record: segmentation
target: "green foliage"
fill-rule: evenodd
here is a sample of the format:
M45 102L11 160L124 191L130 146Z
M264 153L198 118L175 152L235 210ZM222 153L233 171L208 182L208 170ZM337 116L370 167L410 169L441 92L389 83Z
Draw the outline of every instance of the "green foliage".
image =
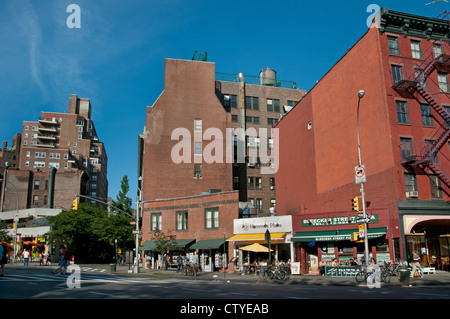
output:
M100 219L93 225L92 230L98 237L99 240L104 242L109 245L113 246L117 238L118 247L125 248L132 248L134 244L134 237L132 233L134 226L129 223L134 220L130 217L122 213L117 214L108 216L109 217Z
M132 202L131 198L128 197L127 194L129 190L129 183L127 175L124 175L124 176L121 182L121 189L116 197L117 199L115 202L113 199L111 206L113 206L111 210L115 210L114 209L113 207L117 207L119 210L124 211L130 214L132 213Z
M47 219L52 225L52 230L48 234L57 240L66 242L71 245L78 237L94 234L93 229L93 225L103 218L107 217L107 212L100 208L83 203L79 203L78 210L72 210L64 211L55 216L46 217Z
M0 224L0 241L10 242L11 240L11 239L8 235L6 229L8 223L4 221L1 221Z
M175 240L170 235L168 236L161 231L159 230L154 230L152 233L151 240L154 241L154 242L156 246L156 250L163 254L168 250L170 250L168 251L180 249L177 244Z

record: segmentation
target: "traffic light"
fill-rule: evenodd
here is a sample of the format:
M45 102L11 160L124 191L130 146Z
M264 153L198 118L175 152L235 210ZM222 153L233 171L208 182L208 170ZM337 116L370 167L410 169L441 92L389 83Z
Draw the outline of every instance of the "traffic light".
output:
M77 198L73 200L72 210L77 210L78 208L78 198Z
M350 239L352 242L356 242L359 241L359 234L358 232L354 232L350 234L351 236L350 235Z
M358 212L360 211L359 206L359 198L361 197L356 197L352 198L352 210Z

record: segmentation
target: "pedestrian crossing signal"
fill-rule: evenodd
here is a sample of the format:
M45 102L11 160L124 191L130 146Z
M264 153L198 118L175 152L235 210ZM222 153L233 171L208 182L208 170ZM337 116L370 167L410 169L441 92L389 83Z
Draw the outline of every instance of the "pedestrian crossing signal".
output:
M73 199L72 210L78 210L78 199L77 197L74 201Z
M360 211L359 204L359 198L361 197L356 197L352 198L352 210L358 212Z

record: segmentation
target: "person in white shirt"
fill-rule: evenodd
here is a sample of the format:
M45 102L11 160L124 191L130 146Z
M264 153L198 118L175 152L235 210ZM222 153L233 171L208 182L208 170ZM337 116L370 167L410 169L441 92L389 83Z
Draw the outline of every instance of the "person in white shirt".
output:
M25 249L23 253L24 261L24 266L28 266L29 264L29 262L30 252Z

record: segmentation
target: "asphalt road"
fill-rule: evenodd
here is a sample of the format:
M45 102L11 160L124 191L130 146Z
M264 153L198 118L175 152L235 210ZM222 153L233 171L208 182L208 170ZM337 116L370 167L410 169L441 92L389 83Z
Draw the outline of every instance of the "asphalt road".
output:
M168 317L173 318L195 317L222 318L238 317L253 318L274 318L274 314L292 315L292 312L314 308L322 314L333 314L336 309L350 309L351 314L372 309L380 313L387 311L392 314L393 309L404 315L412 305L427 309L427 301L435 302L440 300L446 303L450 298L450 284L423 286L392 286L377 288L369 288L364 285L352 284L343 286L339 285L318 285L295 282L280 284L272 282L239 282L235 280L192 280L180 278L173 278L112 273L96 269L85 271L83 267L77 272L71 275L52 275L49 267L24 267L16 266L7 268L6 277L0 277L0 307L16 309L21 312L22 307L40 309L45 313L45 309L65 308L65 302L69 302L71 313L95 313L105 316L105 310L111 316L117 315L117 309L127 309L144 314L152 313L156 309L164 309ZM418 303L410 302L417 299ZM401 299L409 303L404 304Z

